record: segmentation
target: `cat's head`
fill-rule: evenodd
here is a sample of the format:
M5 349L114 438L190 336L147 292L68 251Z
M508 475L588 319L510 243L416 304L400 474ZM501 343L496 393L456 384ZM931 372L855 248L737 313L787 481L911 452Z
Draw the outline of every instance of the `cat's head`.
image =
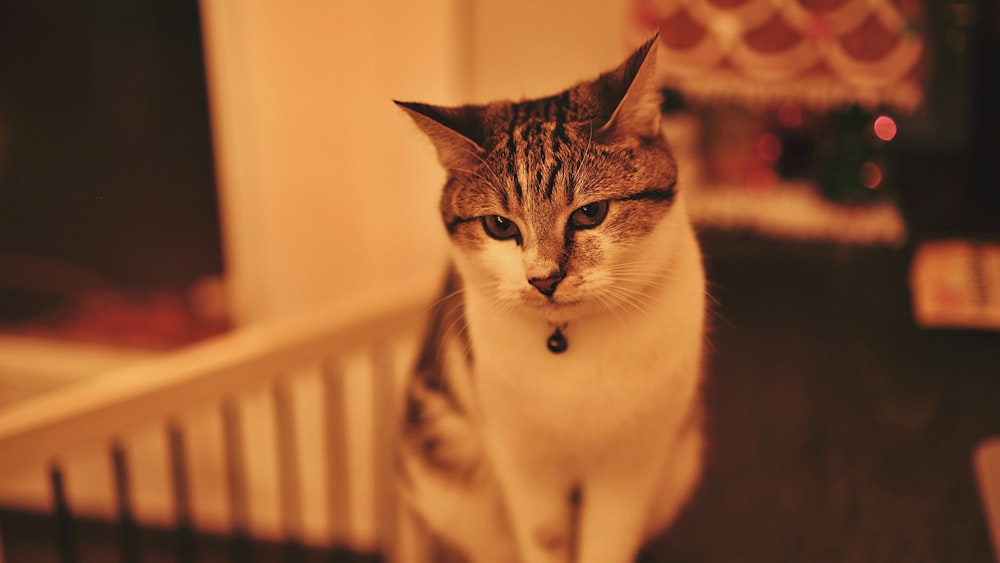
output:
M662 265L649 262L664 258L669 243L671 218L677 192L675 160L660 132L660 96L654 80L655 38L636 51L619 68L553 96L532 100L451 107L398 102L432 141L448 174L439 207L454 250L455 260L469 290L481 292L502 307L537 311L553 322L567 321L590 310L620 308L635 300L643 284L663 283Z

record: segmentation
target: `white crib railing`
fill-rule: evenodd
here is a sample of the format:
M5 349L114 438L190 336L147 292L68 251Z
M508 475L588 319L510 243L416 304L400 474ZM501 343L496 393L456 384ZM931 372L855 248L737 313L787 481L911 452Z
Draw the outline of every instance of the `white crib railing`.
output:
M336 545L385 554L389 561L419 560L419 534L401 522L391 479L391 427L398 403L397 384L412 362L414 345L438 282L422 278L403 287L277 323L245 328L0 410L0 507L64 513L136 523L323 546Z

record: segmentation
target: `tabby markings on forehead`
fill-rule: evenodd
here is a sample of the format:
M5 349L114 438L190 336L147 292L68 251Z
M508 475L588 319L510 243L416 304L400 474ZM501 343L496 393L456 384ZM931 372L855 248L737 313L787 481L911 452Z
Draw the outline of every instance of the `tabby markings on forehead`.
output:
M514 182L515 194L518 204L523 204L523 189L518 179L515 161L513 157L516 153L517 148L514 135L518 120L519 112L519 106L516 104L511 107L511 119L508 131L507 151L510 156L507 167L507 172Z
M549 178L546 184L546 197L550 200L552 199L557 177L563 166L563 162L559 155L564 138L565 132L564 121L566 117L566 110L565 105L561 96L555 103L555 119L552 132L551 153L555 157L555 162L551 170ZM567 198L572 201L571 192L567 190Z
M569 96L565 94L546 100L546 104L534 103L527 107L521 107L528 102L512 105L511 120L508 130L507 149L507 170L514 185L515 198L523 206L525 190L530 189L534 193L543 194L546 199L552 200L564 163L563 146L570 143L565 126L567 111L565 106ZM567 200L572 201L573 193L569 182L566 192Z

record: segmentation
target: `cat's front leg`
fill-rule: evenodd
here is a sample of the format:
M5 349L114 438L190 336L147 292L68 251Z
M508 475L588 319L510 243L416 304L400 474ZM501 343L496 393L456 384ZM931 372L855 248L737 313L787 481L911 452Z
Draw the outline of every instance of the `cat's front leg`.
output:
M648 525L652 480L650 475L636 476L631 480L611 480L599 479L588 481L583 489L582 509L580 513L580 531L578 544L575 548L577 556L573 563L631 563L640 549Z
M504 499L507 513L521 563L574 563L573 553L576 543L579 502L579 495L563 473L551 467L538 466L519 455L515 448L507 448L493 457L494 466Z
M648 453L647 459L626 461L604 472L598 472L584 483L580 516L580 541L576 549L578 554L574 563L632 563L645 541L654 534L668 527L675 519L690 497L699 480L702 466L703 437L700 428L691 426L681 433L673 448L661 448L658 456L655 449L644 450Z

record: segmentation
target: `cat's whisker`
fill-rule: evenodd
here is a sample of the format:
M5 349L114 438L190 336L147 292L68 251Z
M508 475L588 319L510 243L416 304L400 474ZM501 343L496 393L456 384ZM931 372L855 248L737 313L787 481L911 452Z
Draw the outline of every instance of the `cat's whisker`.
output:
M717 347L714 343L709 337L707 330L703 330L702 334L702 338L703 344L706 347L713 357L719 357L719 351Z
M649 316L648 310L644 307L645 303L641 299L642 293L636 292L631 292L619 287L612 286L606 289L606 294L611 297L615 298L617 302L621 305L644 315Z
M606 279L613 284L622 283L630 283L640 285L646 285L660 287L676 279L675 275L667 273L660 274L645 272L615 272L610 274Z
M618 282L633 283L641 285L646 285L652 288L660 288L675 282L678 278L678 273L671 271L664 271L660 272L612 272L609 277L612 281Z
M641 280L644 284L642 289L623 284L618 284L614 286L617 290L633 294L646 303L663 303L665 298L662 292L656 290L664 288L668 286L672 278L660 279L653 278L651 279L645 278Z
M617 303L608 295L600 293L596 293L592 297L597 303L601 310L606 313L612 315L618 320L618 324L623 327L627 327L631 331L631 327L617 305Z
M649 294L650 293L624 290L620 292L622 297L635 305L638 310L642 312L646 317L650 316L649 310L651 305L655 303L661 303L664 301L658 297L654 297Z
M633 294L642 299L657 303L661 302L664 297L661 290L669 286L669 282L663 280L647 279L636 280L616 279L607 286L617 291Z
M439 354L444 354L447 344L462 331L467 331L467 324L464 315L456 315L447 326L443 328L442 332L443 336L440 343Z
M468 284L468 282L463 282L462 286L440 297L429 305L425 310L425 314L443 305L449 300L461 298L464 294L472 289L485 286L485 284Z
M658 273L641 272L633 273L625 273L617 272L610 272L604 279L607 286L611 286L626 290L640 292L649 292L661 289L671 284L676 278L675 274L667 273L660 274Z
M468 365L473 354L473 343L471 337L464 339L464 345L461 351L462 353L461 359Z
M439 357L445 357L447 350L447 344L451 341L462 331L467 331L467 322L464 315L459 314L454 316L447 325L441 328L441 337L438 343L437 353ZM463 282L463 286L456 289L439 298L430 306L430 310L442 307L448 307L447 302L454 299L464 299L465 295L471 291L478 290L485 290L495 285L490 282L482 282L474 284ZM466 360L471 352L471 339L466 338L466 350L464 350L464 357Z
M646 280L646 286L642 289L637 288L626 285L615 285L617 290L628 293L633 294L638 298L648 303L663 303L665 298L659 291L649 291L666 287L668 285L661 280Z
M502 316L508 313L518 304L517 301L508 297L499 284L493 284L485 294L487 305L491 314L495 316Z
M447 350L447 346L460 330L459 324L464 324L464 320L461 315L455 315L455 317L450 320L447 325L439 328L441 336L440 340L437 342L436 351L437 357L445 357Z
M735 324L724 314L721 301L709 292L709 291L706 287L705 294L709 302L706 312L708 314L708 318L712 319L712 325L715 322L720 322L731 328L735 328Z
M624 330L628 332L631 338L636 338L636 330L625 314L621 309L618 302L613 296L599 293L594 296L602 305L605 310L609 311L620 321L620 325Z
M704 294L709 301L715 306L720 306L722 305L721 301L717 298L710 292L708 288L705 288Z
M426 314L444 305L448 301L459 296L464 292L464 288L461 288L437 299L426 307L424 313Z
M668 264L651 264L643 257L638 257L632 260L625 260L614 264L610 267L614 269L625 268L634 268L646 271L656 271L661 269L668 268Z

